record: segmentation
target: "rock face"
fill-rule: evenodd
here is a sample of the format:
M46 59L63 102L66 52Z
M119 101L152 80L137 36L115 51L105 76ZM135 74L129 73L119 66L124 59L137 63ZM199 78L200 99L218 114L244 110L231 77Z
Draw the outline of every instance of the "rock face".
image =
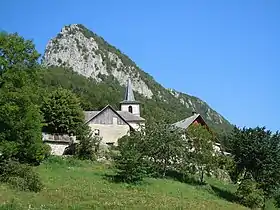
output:
M154 95L148 86L141 78L134 65L126 65L117 54L100 46L100 37L89 31L81 25L74 24L69 26L64 27L58 35L53 39L49 41L43 59L43 64L47 65L71 67L75 71L84 76L93 78L102 82L101 75L107 76L111 75L119 81L120 85L125 85L129 75L132 77L133 86L135 91L149 98L150 98Z
M74 24L63 27L60 33L48 42L42 61L43 65L50 66L57 66L70 68L74 71L86 77L91 78L99 82L106 82L109 78L117 80L121 86L125 86L128 77L131 77L134 92L136 92L151 100L160 100L167 104L171 103L171 98L178 100L183 108L185 108L187 113L191 113L192 110L195 110L201 114L208 123L224 129L230 129L231 127L230 123L218 113L212 109L203 101L195 97L177 91L172 89L166 89L159 84L148 74L143 71L130 59L113 46L109 44L101 37L97 35L80 24Z

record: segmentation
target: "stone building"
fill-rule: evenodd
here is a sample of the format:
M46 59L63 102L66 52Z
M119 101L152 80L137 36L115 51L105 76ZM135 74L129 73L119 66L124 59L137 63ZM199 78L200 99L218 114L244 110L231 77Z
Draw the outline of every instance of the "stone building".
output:
M105 106L102 110L98 111L84 111L85 117L85 122L91 129L94 135L101 137L101 143L109 145L117 145L117 140L125 135L129 135L130 131L141 129L141 127L145 125L145 119L141 117L140 108L140 102L135 100L130 77L127 82L124 100L120 102L120 110L116 110L110 105Z

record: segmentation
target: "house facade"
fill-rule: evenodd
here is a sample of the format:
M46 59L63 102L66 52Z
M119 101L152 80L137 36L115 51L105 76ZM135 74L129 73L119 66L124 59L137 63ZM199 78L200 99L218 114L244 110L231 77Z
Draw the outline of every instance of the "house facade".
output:
M120 110L116 110L110 105L105 106L102 110L96 111L84 111L85 118L85 122L91 129L94 135L102 138L101 143L109 145L117 145L118 139L126 135L129 135L131 131L138 130L143 126L145 126L145 119L141 117L140 108L140 102L135 100L135 99L130 78L129 77L127 84L125 93L124 100L120 102Z

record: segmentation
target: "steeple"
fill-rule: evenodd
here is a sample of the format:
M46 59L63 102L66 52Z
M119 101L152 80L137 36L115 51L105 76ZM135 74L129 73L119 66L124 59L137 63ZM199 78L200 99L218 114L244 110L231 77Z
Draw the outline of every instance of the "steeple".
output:
M131 81L130 76L127 81L126 91L125 94L124 101L126 101L130 102L135 101L134 93L133 93Z
M132 88L132 85L130 77L129 77L127 81L127 84L125 93L124 100L120 102L121 107L121 111L127 111L137 116L140 116L140 102L136 101L134 95Z
M124 100L119 103L124 104L139 104L139 102L135 100L135 99L132 87L132 83L130 77L129 77L127 81L126 89L125 93Z

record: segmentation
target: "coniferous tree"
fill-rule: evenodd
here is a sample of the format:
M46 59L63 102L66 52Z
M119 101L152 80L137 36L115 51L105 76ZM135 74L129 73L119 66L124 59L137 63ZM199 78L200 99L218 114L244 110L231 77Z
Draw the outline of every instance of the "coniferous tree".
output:
M125 136L119 139L118 144L118 153L113 155L114 164L117 170L117 173L116 178L119 180L130 183L136 183L142 180L147 173L147 166L144 158L144 154L141 147L142 147L142 143L144 143L143 134L142 136L140 132L134 132L129 136Z

